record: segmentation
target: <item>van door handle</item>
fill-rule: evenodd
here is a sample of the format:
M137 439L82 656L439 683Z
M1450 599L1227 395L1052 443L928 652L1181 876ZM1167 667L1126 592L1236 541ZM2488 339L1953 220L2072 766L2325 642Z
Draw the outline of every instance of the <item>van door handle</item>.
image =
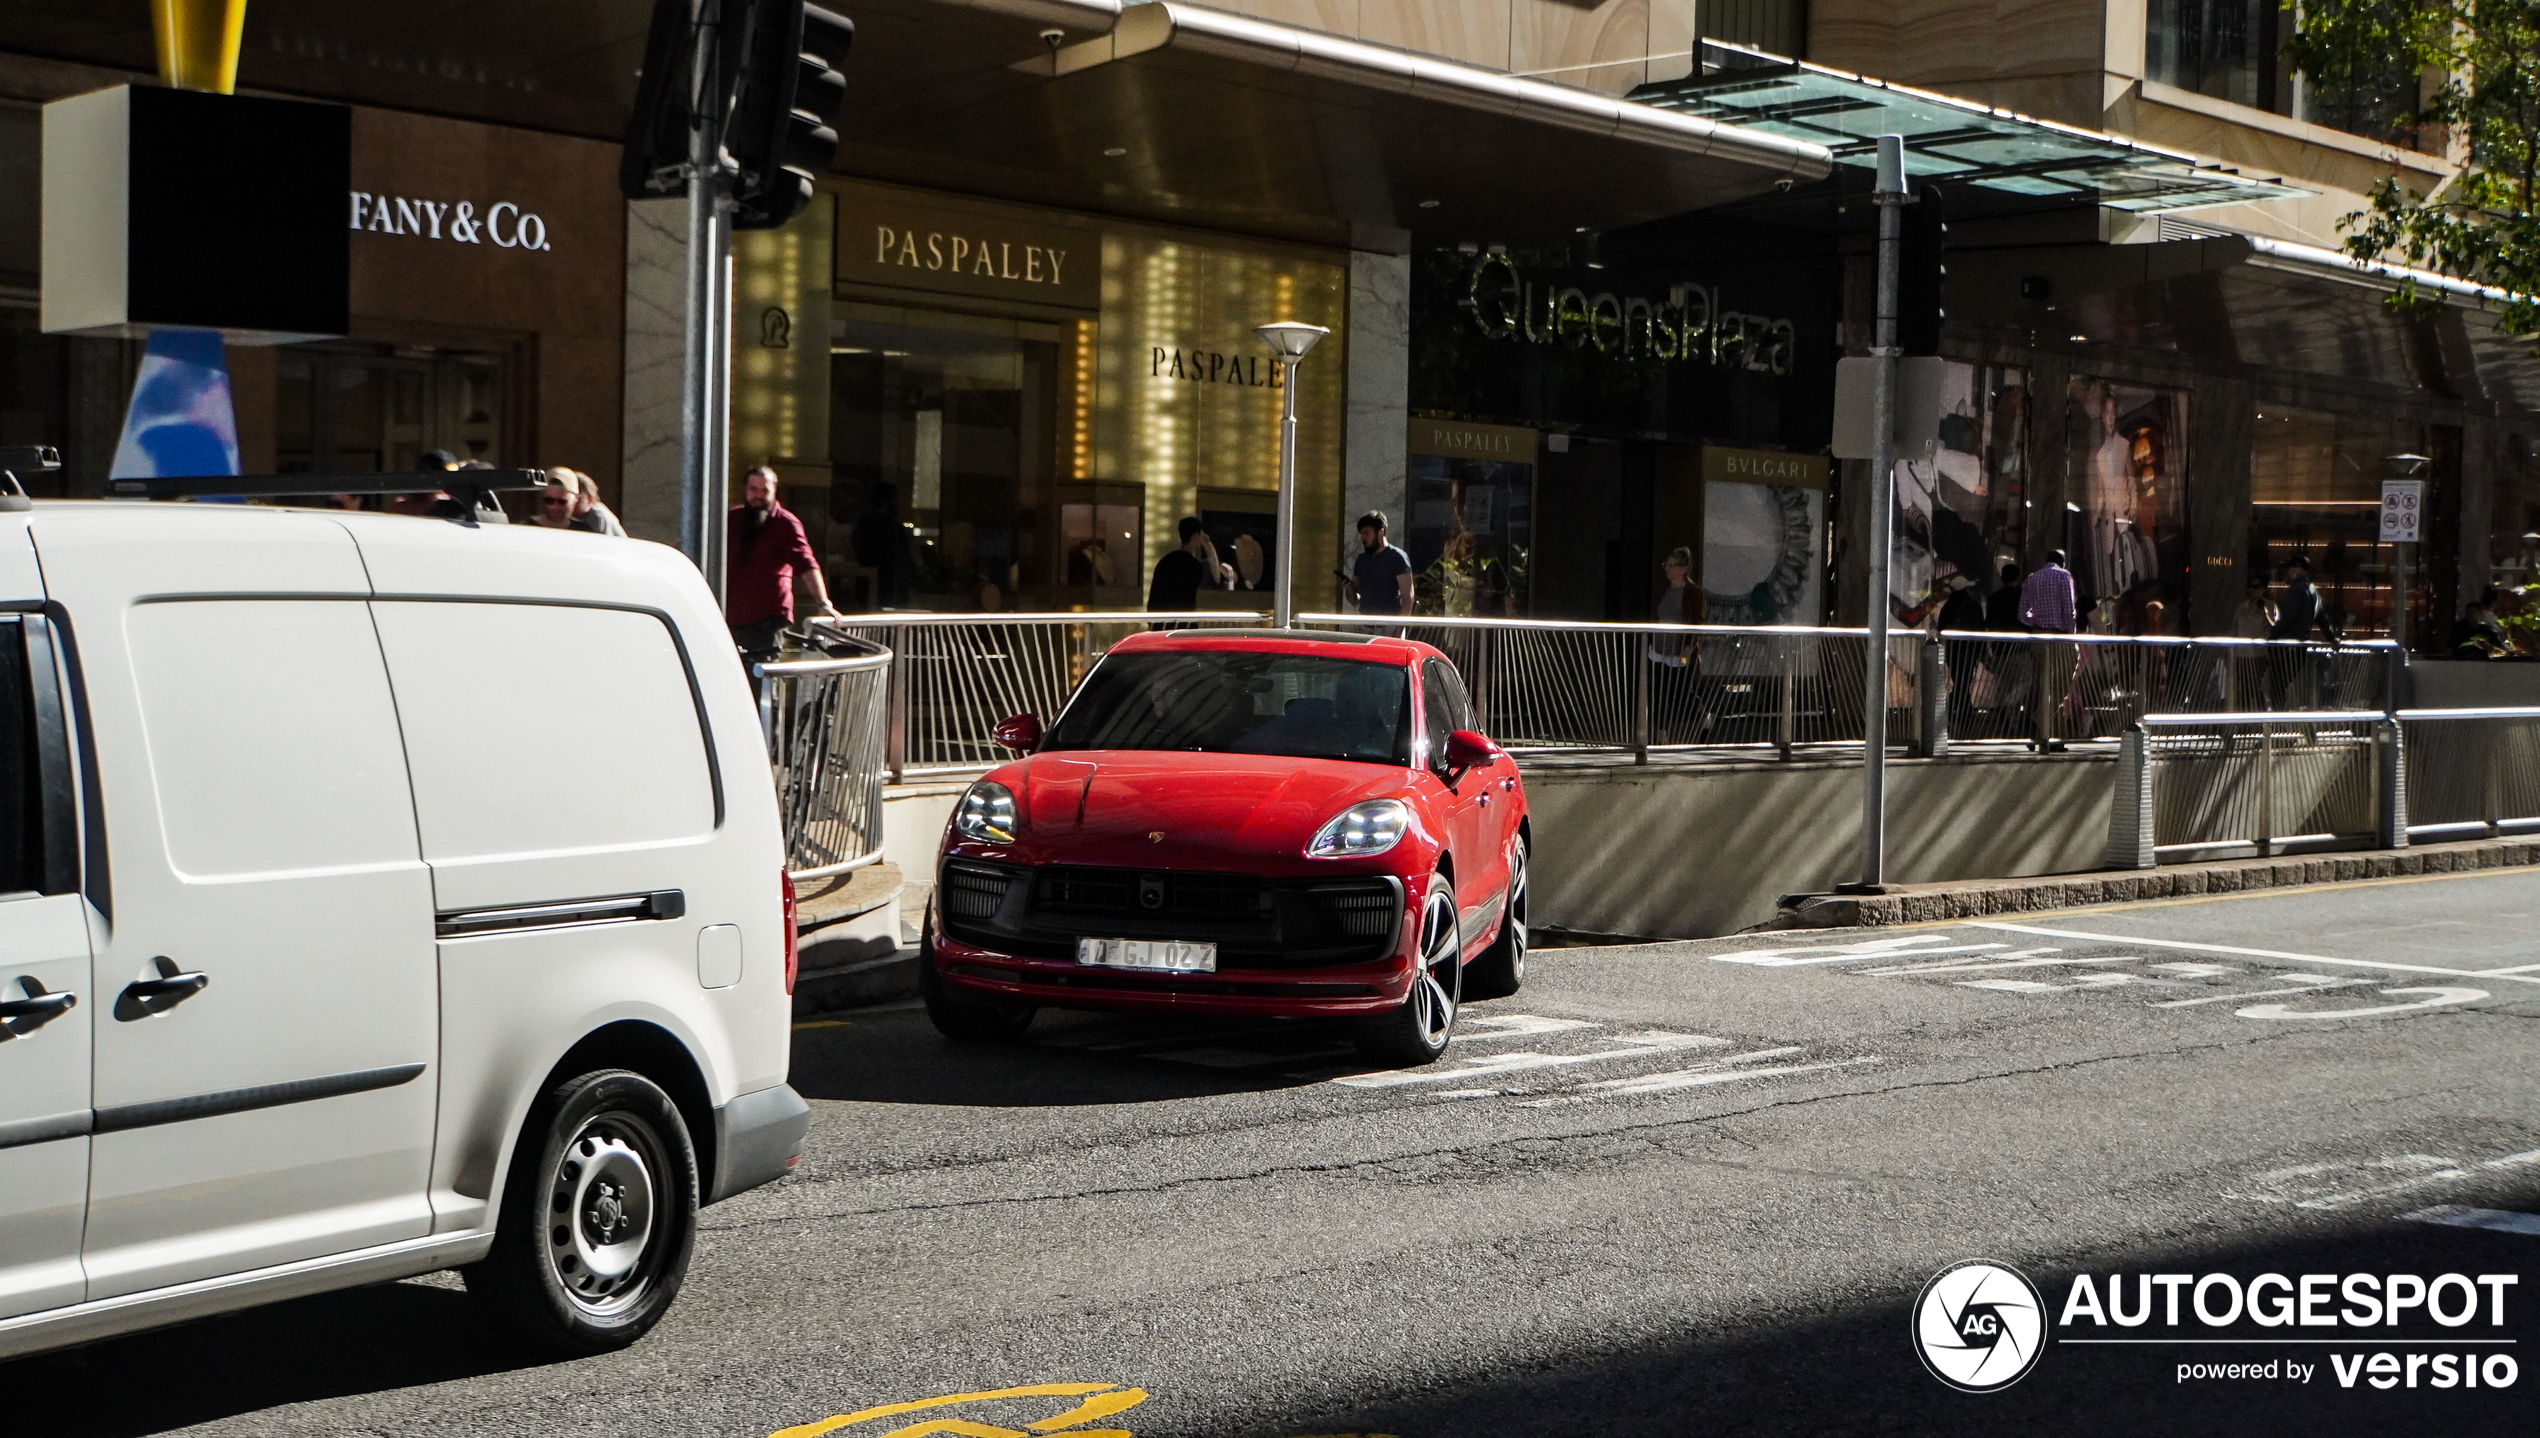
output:
M119 1021L128 1022L166 1011L208 986L208 975L198 971L180 971L175 963L163 955L152 960L158 971L157 978L134 981L119 994L113 1016Z
M27 998L0 1002L0 1026L22 1019L32 1019L21 1031L0 1027L0 1036L8 1036L16 1032L31 1032L77 1006L77 994L64 991L47 991L35 978L23 976L18 980L27 991Z

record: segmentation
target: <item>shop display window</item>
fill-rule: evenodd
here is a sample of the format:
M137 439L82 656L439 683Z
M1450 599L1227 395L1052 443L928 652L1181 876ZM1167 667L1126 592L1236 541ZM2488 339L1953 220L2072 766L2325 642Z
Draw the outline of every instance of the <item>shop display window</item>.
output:
M2323 609L2349 638L2386 637L2390 631L2391 551L2378 540L2381 481L2386 477L2385 456L2404 451L2426 452L2419 429L2370 414L2342 413L2262 404L2256 409L2252 447L2251 566L2280 591L2290 560L2305 557Z
M2020 556L2027 523L2026 455L2029 415L2029 382L2025 370L1949 360L1944 364L1936 445L1930 462L1906 461L1897 464L1895 537L1889 589L1898 617L1914 623L1945 601L1962 576L1981 598L1998 585L2001 569Z
M959 611L1132 606L1141 598L1141 501L1135 485L1091 485L1073 460L1083 424L1082 353L1090 341L1090 323L1004 319L861 303L839 304L830 339L832 515L841 533L829 570L842 607Z
M2084 627L2110 633L2177 633L2186 607L2188 566L2185 490L2189 466L2188 443L2189 399L2184 391L2128 385L2098 378L2074 378L2067 392L2067 483L2069 499L2065 541Z
M413 471L427 451L444 450L463 460L505 463L500 450L502 381L501 364L492 357L407 348L308 345L286 347L275 357L272 423L275 471L279 473L369 473ZM242 432L253 424L252 417L241 414Z
M1526 617L1532 613L1529 579L1533 542L1534 464L1415 454L1409 457L1409 516L1401 538L1415 574L1415 612L1453 617Z

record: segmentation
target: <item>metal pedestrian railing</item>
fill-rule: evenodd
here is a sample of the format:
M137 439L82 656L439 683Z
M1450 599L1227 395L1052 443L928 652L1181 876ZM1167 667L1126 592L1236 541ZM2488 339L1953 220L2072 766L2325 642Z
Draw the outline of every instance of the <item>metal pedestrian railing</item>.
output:
M978 771L1009 757L992 736L1001 720L1025 712L1052 719L1096 660L1123 637L1151 628L1256 627L1268 617L1255 611L1171 613L885 614L809 621L820 632L856 638L891 651L884 764L890 780Z
M2426 840L2480 838L2540 829L2540 708L2400 710L2407 740L2405 784L2409 838Z
M812 659L784 660L754 665L762 723L774 771L789 874L797 881L833 876L877 861L883 854L886 714L893 653L866 641L843 638L834 643L866 652Z
M2247 640L1905 632L1891 636L1884 676L1868 676L1866 630L1304 614L1298 626L1399 635L1433 644L1459 665L1485 733L1521 756L1612 753L1645 762L1654 751L1700 760L1858 756L1867 682L1884 684L1895 746L1921 756L1968 742L2112 741L2144 715L2281 711L2379 712L2386 706L2397 651L2386 643L2323 645ZM1171 613L883 614L812 621L815 632L857 637L892 651L883 765L892 781L977 772L1006 757L992 736L996 723L1019 712L1052 718L1100 656L1124 636L1150 628L1259 627L1267 615L1240 611Z
M2117 765L2107 864L2122 869L2240 853L2271 854L2342 848L2404 848L2413 840L2456 840L2540 829L2540 708L2438 710L2265 712L2143 716L2126 733Z
M2242 852L2261 854L2404 844L2404 798L2398 766L2402 740L2397 722L2387 715L2332 711L2143 715L2124 736L2116 772L2108 865L2131 869Z

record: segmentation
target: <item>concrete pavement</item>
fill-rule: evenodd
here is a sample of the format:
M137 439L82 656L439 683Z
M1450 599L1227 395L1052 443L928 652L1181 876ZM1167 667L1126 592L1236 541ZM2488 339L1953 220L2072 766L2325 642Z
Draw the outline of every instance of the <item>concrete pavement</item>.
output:
M2540 1376L2527 1371L2538 1326L2540 1195L2540 872L2491 871L1980 921L1543 953L1523 994L1470 1008L1456 1050L1431 1070L1368 1073L1329 1029L1047 1014L1020 1049L950 1047L908 1006L819 1018L798 1029L795 1082L816 1104L812 1154L796 1179L710 1210L687 1292L667 1323L633 1352L574 1363L526 1363L478 1332L446 1277L387 1285L0 1367L29 1433L717 1434L947 1432L1103 1432L1219 1438L1833 1432L2533 1432ZM2066 1321L2076 1275L2135 1284L2162 1273L2230 1276L2235 1294L2264 1274L2463 1276L2440 1301L2496 1297L2503 1321L2326 1326ZM1944 1267L1971 1258L2019 1270L2046 1311L2034 1369L2006 1390L1959 1393L1927 1372L1913 1333L1918 1291ZM2408 1356L2474 1358L2510 1384L2443 1388ZM2179 1379L2181 1365L2273 1364L2276 1376ZM1933 1310L2017 1327L1993 1303ZM2398 1369L2385 1391L2362 1366L2382 1352Z

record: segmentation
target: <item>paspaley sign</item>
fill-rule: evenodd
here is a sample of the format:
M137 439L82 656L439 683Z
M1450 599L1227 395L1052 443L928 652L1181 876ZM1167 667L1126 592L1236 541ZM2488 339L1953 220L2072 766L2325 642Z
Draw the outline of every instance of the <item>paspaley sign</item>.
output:
M1561 282L1559 277L1526 273L1512 255L1488 253L1475 257L1459 302L1483 335L1493 339L1593 351L1629 361L1696 364L1777 375L1789 375L1797 354L1797 329L1791 320L1728 308L1718 287L1688 281L1668 283L1661 294L1624 294Z
M486 244L496 248L547 251L552 249L544 218L507 199L483 206L477 201L443 201L355 191L350 192L351 230L465 244Z
M838 279L847 283L1093 310L1100 301L1101 238L1099 230L1070 224L1061 217L1004 206L923 199L880 188L856 187L839 192L835 255Z

